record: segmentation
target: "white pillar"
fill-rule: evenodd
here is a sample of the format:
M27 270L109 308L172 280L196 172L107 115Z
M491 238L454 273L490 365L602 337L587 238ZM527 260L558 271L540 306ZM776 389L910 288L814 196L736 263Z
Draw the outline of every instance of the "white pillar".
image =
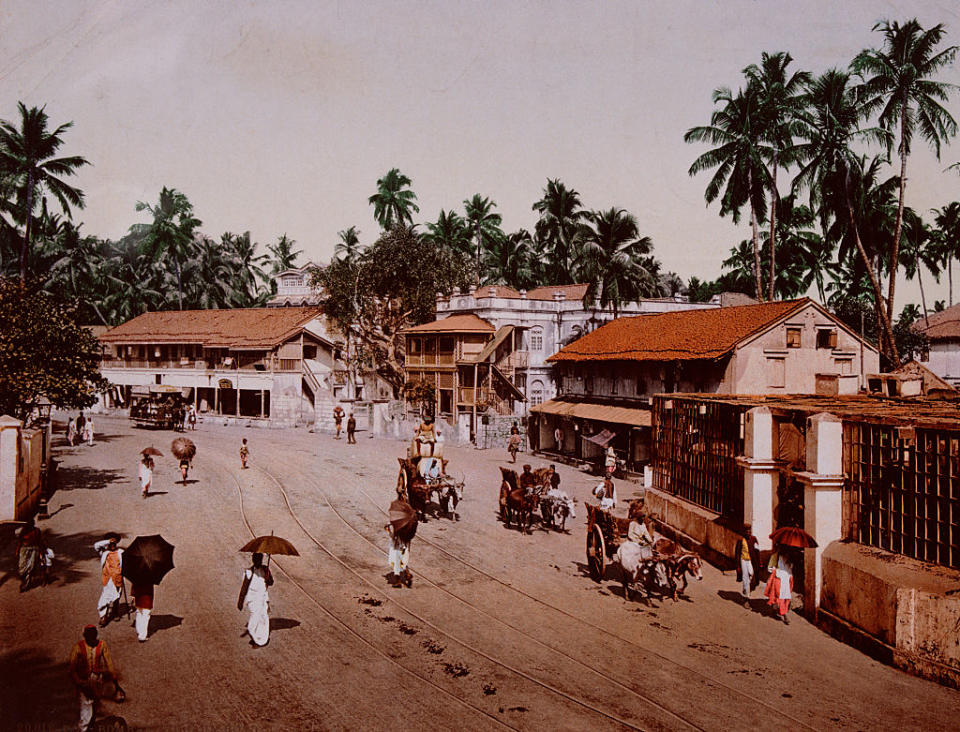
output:
M0 520L15 520L19 518L16 514L16 490L18 471L20 421L8 415L3 415L0 419Z
M807 420L806 471L795 476L804 484L804 529L816 540L818 547L805 550L804 565L805 612L814 620L819 606L822 583L822 554L831 542L842 539L842 491L844 480L842 472L843 432L842 421L836 416L826 413L818 413Z
M780 462L775 459L774 446L777 442L776 424L768 407L757 407L748 411L745 416L745 455L737 460L744 469L744 523L752 525L752 531L758 540L759 548L763 550L772 548L769 536L774 529L773 522L773 513L777 482L779 478Z

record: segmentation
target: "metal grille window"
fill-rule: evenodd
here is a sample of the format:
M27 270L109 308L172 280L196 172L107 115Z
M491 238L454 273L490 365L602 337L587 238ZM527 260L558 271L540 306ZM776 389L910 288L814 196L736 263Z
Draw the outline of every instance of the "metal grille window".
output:
M533 351L543 351L543 329L536 327L530 330L530 349Z
M653 409L653 459L654 487L685 499L714 512L742 521L743 509L743 469L735 459L744 453L744 441L741 427L746 407L690 400L655 398Z
M844 503L847 508L844 529L845 535L859 542L924 561L960 569L960 431L897 427L880 424L844 422L844 471L847 478Z
M531 407L543 403L543 382L536 380L531 383L530 400Z

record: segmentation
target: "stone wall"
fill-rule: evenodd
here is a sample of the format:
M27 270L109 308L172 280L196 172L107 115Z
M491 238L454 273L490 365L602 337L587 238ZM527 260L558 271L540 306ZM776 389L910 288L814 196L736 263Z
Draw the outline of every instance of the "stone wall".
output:
M523 440L521 447L522 451L528 450L524 418L513 415L501 415L489 413L478 418L476 441L477 447L482 449L497 448L507 449L511 427L516 422Z
M5 415L0 418L0 520L21 520L35 513L41 497L41 478L44 432L37 429L23 429L19 420Z

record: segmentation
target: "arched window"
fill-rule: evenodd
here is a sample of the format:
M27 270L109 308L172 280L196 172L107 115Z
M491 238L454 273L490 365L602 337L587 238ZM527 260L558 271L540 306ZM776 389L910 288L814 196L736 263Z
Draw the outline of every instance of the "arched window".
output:
M543 330L540 326L530 329L530 350L535 351L543 351Z
M530 405L535 406L541 404L543 401L543 383L539 380L534 380L530 386Z

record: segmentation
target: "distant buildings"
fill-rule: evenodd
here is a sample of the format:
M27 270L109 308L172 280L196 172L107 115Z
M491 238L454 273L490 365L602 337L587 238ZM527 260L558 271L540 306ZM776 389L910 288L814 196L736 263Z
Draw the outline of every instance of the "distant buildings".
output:
M920 318L914 324L914 329L929 338L929 352L921 359L932 372L955 387L960 386L960 305L955 305L940 312L930 313L926 319Z
M311 285L311 280L314 273L321 267L311 261L301 267L288 269L280 272L274 276L277 292L267 303L267 307L294 307L315 306L319 305L322 293Z
M559 350L547 360L556 366L557 398L532 407L531 439L542 448L556 450L590 460L609 443L632 465L640 466L649 460L650 434L649 400L654 394L680 392L733 394L856 393L864 383L864 375L879 370L879 353L831 314L809 299L617 319ZM607 434L599 442L588 438L605 430ZM554 436L558 427L563 436L559 447Z
M322 402L338 397L344 389L343 364L337 361L337 347L316 307L289 307L155 312L143 314L100 335L104 350L101 372L113 387L108 396L115 404L128 404L132 396L144 393L152 384L180 388L182 396L204 412L226 417L270 420L273 424L313 423L315 411Z

